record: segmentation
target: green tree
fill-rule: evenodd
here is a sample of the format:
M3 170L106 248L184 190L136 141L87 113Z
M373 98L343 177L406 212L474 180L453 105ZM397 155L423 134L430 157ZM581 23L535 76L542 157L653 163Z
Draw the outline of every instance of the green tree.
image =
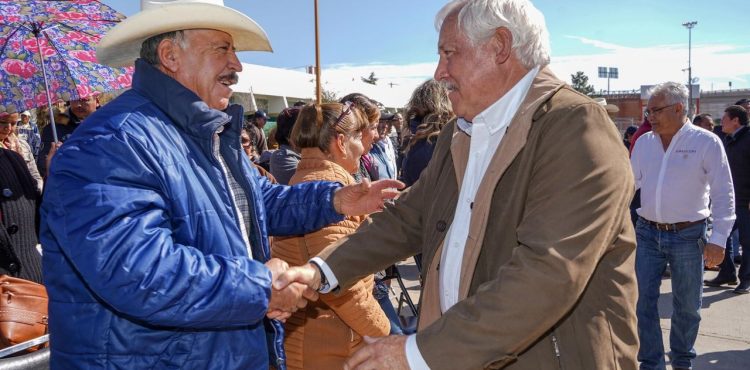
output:
M361 80L366 83L370 84L375 85L377 84L378 78L376 77L374 72L371 72L369 76L370 77L364 78L366 77L361 77Z
M339 97L337 95L334 91L328 90L324 88L323 88L321 92L321 99L323 103L329 103L338 102Z
M586 76L584 72L579 71L571 75L571 80L572 84L571 84L574 89L588 96L593 95L594 91L593 85L588 84L588 76Z

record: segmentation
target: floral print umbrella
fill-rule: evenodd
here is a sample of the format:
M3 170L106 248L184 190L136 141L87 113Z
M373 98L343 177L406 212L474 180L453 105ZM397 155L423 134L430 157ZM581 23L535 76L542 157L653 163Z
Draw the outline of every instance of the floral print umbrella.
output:
M101 37L124 16L98 1L92 0L0 0L0 111L20 111L59 101L71 101L100 93L130 87L133 68L112 68L97 63L95 47Z

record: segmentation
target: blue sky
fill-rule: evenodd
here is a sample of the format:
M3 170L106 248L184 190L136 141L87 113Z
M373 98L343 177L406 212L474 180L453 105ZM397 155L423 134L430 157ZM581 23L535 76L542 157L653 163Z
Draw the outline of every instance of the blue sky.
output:
M620 70L620 79L611 81L612 90L638 89L641 84L651 84L668 80L687 81L687 73L680 70L687 68L688 31L681 24L689 20L699 21L693 31L693 76L699 78L703 90L727 89L730 80L735 88L750 88L750 14L745 0L634 0L614 2L599 0L538 0L533 3L544 13L551 36L552 52L552 68L561 79L569 80L569 74L582 69L597 89L606 89L606 80L596 78L596 66L617 66ZM409 86L430 76L437 58L436 50L437 34L433 25L434 15L446 1L442 0L319 0L321 30L321 59L324 70L333 74L344 69L354 75L366 75L372 70L384 81L391 81ZM275 51L271 54L249 52L239 55L244 62L284 68L300 68L314 63L313 0L225 0L226 5L239 10L255 19L268 33ZM125 15L131 15L139 10L139 0L103 0Z

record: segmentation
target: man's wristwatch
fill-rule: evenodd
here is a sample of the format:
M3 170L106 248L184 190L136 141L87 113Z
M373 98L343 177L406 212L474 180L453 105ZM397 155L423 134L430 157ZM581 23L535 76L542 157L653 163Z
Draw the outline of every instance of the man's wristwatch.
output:
M314 261L310 261L311 264L317 268L320 276L320 285L317 290L318 292L322 293L326 293L330 291L330 285L320 265Z

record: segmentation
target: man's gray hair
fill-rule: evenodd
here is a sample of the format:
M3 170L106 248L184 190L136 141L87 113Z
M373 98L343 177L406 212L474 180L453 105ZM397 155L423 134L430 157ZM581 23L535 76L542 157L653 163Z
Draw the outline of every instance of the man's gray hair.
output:
M516 56L525 68L531 69L537 66L544 67L550 63L550 51L549 36L542 13L528 0L454 0L447 4L437 13L435 21L436 30L440 31L445 18L459 8L458 25L473 46L477 46L492 36L497 28L504 27L511 32L513 40L512 48Z
M140 58L153 66L157 66L161 65L158 54L158 47L161 41L168 39L173 40L183 49L187 48L187 42L183 30L179 30L163 33L149 38L142 42L140 53Z
M667 82L661 83L653 87L650 91L650 96L661 96L665 97L666 102L668 105L681 103L683 106L683 112L687 113L688 107L689 93L687 88L683 84L669 81L671 82Z

